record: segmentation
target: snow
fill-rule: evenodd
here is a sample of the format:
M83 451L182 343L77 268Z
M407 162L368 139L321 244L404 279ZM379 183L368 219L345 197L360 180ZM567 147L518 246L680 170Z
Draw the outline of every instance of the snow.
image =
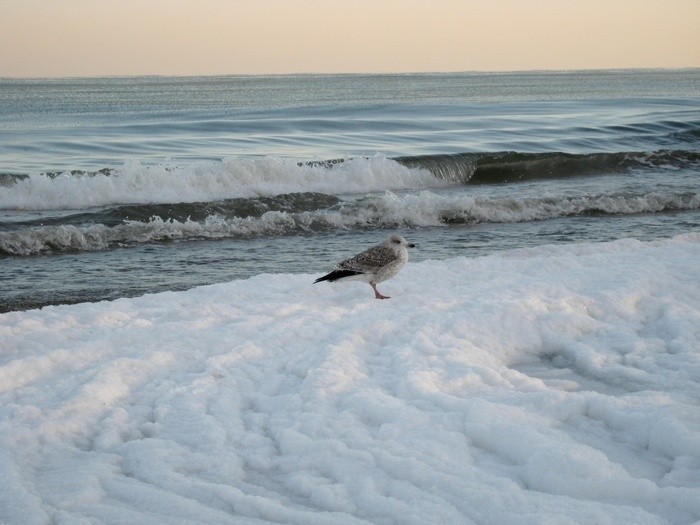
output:
M692 523L700 519L700 234L691 233L662 241L547 246L480 257L410 263L386 286L392 300L376 301L365 284L311 284L317 275L266 275L187 291L0 315L0 522L12 524L75 523L261 524L592 523Z

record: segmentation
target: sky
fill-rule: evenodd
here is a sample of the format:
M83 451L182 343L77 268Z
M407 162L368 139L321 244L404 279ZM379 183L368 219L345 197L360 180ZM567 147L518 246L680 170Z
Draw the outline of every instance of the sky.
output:
M177 75L492 71L700 67L700 0L54 0L0 0L0 77L42 77L132 75Z

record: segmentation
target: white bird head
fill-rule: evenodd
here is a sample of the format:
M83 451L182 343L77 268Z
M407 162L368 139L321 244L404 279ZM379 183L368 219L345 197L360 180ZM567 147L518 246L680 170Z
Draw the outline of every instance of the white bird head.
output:
M401 246L405 248L411 248L415 247L415 244L407 242L403 236L397 234L393 234L389 236L387 241L390 245L395 246Z

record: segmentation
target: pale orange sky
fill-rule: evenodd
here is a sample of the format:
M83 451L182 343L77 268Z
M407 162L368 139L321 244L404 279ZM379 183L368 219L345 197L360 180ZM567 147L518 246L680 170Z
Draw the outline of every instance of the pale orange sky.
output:
M234 0L0 0L0 77L55 76L265 74L300 73L482 71L661 67L665 68L700 67L700 0Z

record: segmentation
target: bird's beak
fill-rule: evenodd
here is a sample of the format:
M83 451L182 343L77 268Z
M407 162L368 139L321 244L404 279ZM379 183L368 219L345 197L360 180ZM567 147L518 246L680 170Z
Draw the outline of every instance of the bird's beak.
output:
M417 246L416 245L412 243L408 243L407 245L409 248L413 248Z

